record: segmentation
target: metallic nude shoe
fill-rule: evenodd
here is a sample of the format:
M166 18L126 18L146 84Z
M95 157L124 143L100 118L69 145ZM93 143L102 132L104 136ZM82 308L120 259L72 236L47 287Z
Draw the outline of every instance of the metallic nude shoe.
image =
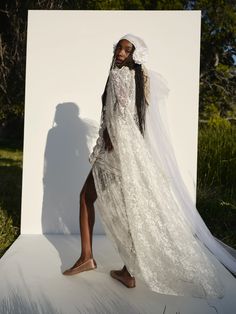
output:
M65 275L72 275L85 271L96 269L97 267L96 261L92 258L91 258L85 262L82 263L77 266L76 265L77 261L70 269L65 270L63 273Z
M112 277L117 280L119 281L127 287L130 288L134 288L136 286L135 277L124 278L124 277L119 275L119 274L115 273L118 271L114 270L111 270L110 273L111 277Z

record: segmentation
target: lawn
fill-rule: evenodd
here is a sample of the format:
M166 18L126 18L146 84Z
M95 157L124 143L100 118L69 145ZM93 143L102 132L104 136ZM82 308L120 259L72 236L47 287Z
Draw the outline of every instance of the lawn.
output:
M20 143L12 140L0 140L0 176L1 180L0 189L0 256L2 256L8 247L9 247L19 234L20 230L20 220L21 198L22 172L22 149Z

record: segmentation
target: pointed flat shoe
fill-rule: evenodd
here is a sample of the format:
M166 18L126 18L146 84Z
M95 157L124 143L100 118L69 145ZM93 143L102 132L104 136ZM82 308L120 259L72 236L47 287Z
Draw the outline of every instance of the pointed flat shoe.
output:
M92 270L97 268L97 266L96 261L92 258L88 260L87 261L82 263L77 266L75 266L76 264L69 269L66 270L62 273L65 275L72 275L77 274L84 271Z
M119 281L127 287L130 288L134 288L136 286L135 277L128 277L124 278L124 276L119 275L116 270L111 270L110 273L111 277L113 277L115 279Z

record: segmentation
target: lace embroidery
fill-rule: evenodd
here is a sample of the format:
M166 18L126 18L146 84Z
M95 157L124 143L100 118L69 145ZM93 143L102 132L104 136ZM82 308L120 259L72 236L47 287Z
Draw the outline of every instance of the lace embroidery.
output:
M144 139L137 126L137 119L135 103L135 84L134 71L126 67L113 69L110 74L107 90L107 99L105 117L105 122L114 149L110 152L102 150L102 141L98 139L93 155L95 160L92 169L98 198L96 202L105 231L114 244L131 275L141 277L154 292L176 295L188 295L200 297L212 296L217 297L223 297L223 289L217 275L217 270L211 261L209 252L203 246L190 228L169 189L168 179L159 164L153 160ZM100 131L105 127L101 125Z

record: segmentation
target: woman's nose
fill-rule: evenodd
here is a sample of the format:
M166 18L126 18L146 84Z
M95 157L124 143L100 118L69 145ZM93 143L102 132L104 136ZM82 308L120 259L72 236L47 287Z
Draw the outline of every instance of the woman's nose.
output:
M118 53L118 55L119 57L123 57L124 55L124 50L120 50Z

